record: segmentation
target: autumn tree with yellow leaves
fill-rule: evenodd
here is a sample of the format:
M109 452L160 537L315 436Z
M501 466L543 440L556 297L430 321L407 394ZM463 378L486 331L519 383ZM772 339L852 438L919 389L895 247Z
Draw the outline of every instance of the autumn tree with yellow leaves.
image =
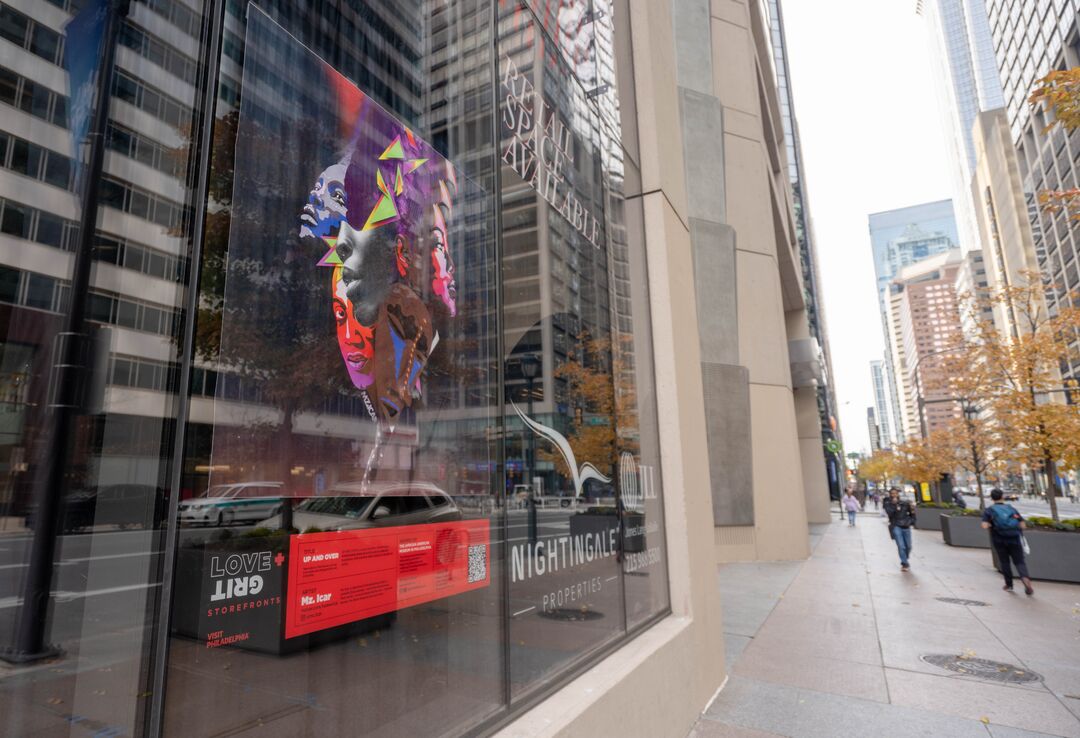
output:
M894 454L895 471L898 476L917 485L924 482L930 484L939 480L943 474L952 472L955 467L955 451L942 443L933 433L929 438L913 438L897 445Z
M1001 462L1009 461L1044 471L1049 491L1048 498L1052 517L1057 521L1056 486L1059 464L1074 470L1080 458L1080 405L1075 404L1080 398L1074 382L1061 380L1060 366L1080 360L1074 345L1080 331L1080 297L1067 294L1054 311L1047 308L1047 288L1038 274L1030 273L1022 284L998 288L974 301L971 310L977 313L985 305L1006 307L1017 324L1016 335L1003 336L990 321L977 321L963 352L963 368L949 372L955 396L979 403L980 415L988 415L987 426L980 431L984 444L992 433Z
M861 460L856 473L859 478L865 481L872 481L879 484L882 489L887 487L890 479L896 476L894 455L892 451L885 449L877 449L871 456Z

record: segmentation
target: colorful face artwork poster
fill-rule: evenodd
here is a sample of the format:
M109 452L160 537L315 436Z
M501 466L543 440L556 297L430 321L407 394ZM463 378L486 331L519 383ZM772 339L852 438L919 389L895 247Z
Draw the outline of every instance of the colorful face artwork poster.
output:
M228 227L227 250L219 254L225 276L218 301L205 300L200 330L220 332L210 483L269 482L280 483L292 498L331 493L345 483L428 480L451 494L447 465L470 454L459 447L425 448L417 414L441 408L443 422L455 409L449 389L462 382L463 367L483 365L485 358L466 354L464 331L488 330L462 313L457 267L468 238L465 222L476 222L486 196L400 118L416 118L421 101L409 99L407 80L401 80L402 96L389 96L406 112L393 115L254 6L250 6L239 110L219 119L216 145L235 140L231 171L216 166L231 189L222 186L224 201L208 229ZM473 310L486 312L487 289L474 288ZM485 248L469 250L484 273ZM207 264L216 256L211 234ZM214 296L213 275L205 292Z

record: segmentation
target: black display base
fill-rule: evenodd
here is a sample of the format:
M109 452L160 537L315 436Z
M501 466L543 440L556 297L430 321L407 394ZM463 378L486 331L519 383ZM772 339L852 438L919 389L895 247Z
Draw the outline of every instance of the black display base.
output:
M30 652L19 650L8 646L0 647L0 660L10 664L18 665L22 665L34 663L62 656L63 652L59 647L50 645L45 645L40 651Z

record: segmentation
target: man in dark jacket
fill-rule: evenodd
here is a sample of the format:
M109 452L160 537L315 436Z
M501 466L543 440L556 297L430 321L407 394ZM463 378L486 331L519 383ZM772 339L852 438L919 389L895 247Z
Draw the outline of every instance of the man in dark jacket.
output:
M896 543L900 559L902 571L910 571L909 557L912 549L911 529L916 523L916 513L914 504L909 501L901 499L899 490L894 487L889 489L889 497L885 502L883 506L885 512L888 517L890 534Z
M1030 596L1034 591L1028 574L1022 540L1022 533L1026 526L1024 519L1015 508L1004 501L1002 490L996 488L991 491L992 505L984 510L982 516L982 528L990 530L992 544L996 552L1005 583L1003 589L1008 592L1013 592L1012 564L1015 564L1018 573L1025 586L1025 593Z

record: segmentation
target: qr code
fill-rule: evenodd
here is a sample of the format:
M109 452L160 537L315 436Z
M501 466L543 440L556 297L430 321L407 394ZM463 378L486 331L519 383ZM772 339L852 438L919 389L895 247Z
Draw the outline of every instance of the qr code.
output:
M487 544L469 545L468 552L468 572L467 583L473 583L487 580Z

